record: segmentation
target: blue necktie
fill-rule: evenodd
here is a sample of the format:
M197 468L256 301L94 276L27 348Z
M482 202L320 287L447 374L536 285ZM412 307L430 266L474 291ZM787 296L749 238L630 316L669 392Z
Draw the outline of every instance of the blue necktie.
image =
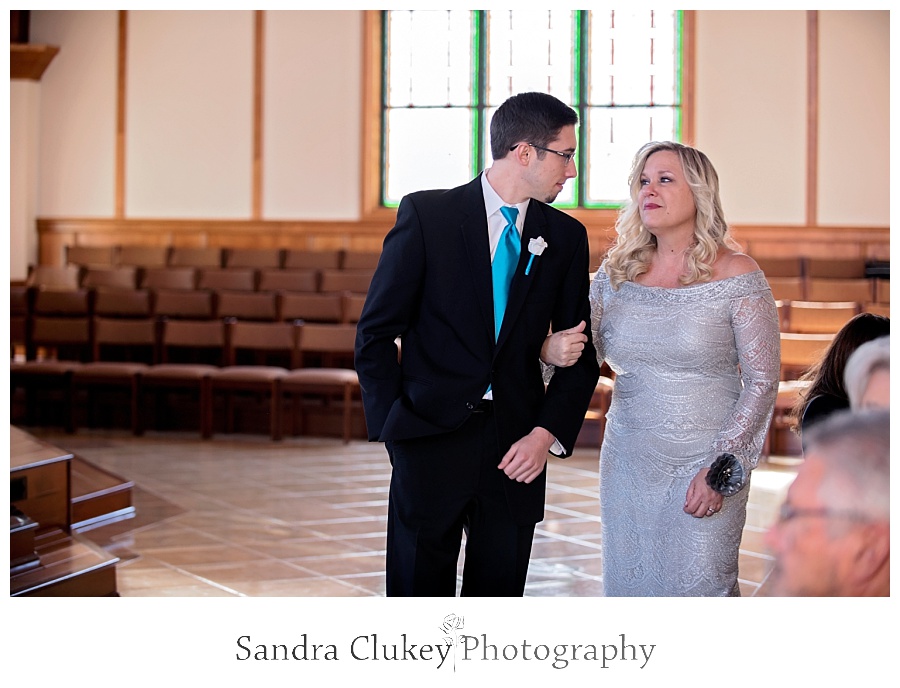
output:
M492 264L492 273L495 327L495 341L498 339L508 299L510 285L517 265L521 248L521 242L515 223L518 212L518 208L505 206L500 209L507 223L501 235Z

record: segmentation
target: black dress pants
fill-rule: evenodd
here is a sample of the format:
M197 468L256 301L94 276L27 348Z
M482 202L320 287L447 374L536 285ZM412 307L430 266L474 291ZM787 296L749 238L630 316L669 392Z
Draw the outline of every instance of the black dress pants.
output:
M463 532L467 535L461 594L465 596L523 596L535 524L521 526L514 521L507 502L503 481L511 480L497 467L501 459L493 414L488 403L486 411L473 414L458 430L441 435L393 442L390 449L393 468L389 501L386 580L388 596L455 596L459 555Z

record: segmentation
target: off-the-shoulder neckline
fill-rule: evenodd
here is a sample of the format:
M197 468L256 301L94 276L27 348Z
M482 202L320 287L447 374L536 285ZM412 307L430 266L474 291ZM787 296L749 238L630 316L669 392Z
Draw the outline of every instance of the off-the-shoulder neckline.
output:
M669 287L645 285L631 281L622 282L623 285L627 284L640 289L671 291L681 291L726 283L733 280L735 281L764 274L760 268L752 271L720 279L703 282L697 282L692 284L676 287Z

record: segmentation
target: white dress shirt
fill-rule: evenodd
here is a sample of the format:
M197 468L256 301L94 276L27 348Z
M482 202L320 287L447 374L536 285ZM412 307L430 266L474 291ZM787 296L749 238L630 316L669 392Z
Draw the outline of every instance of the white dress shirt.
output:
M506 226L506 220L501 211L501 207L508 206L517 208L516 228L521 238L524 225L524 219L530 202L530 198L518 204L510 204L505 202L490 185L486 171L481 175L483 193L488 225L491 259L492 261L501 236Z
M487 169L481 175L482 187L488 226L491 260L493 261L494 255L501 236L506 226L507 222L501 211L502 206L510 206L518 209L518 214L516 220L516 228L520 237L523 231L525 215L529 206L530 198L518 204L507 204L492 187L487 178ZM561 455L565 453L561 444L554 437L554 442L549 451L555 455ZM489 389L484 396L485 399L493 399L492 389Z

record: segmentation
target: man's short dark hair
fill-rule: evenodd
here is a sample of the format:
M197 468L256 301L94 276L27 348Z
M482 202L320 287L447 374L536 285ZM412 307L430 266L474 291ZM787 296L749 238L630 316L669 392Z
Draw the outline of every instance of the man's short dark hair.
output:
M495 161L504 158L515 144L523 142L545 147L556 138L563 127L578 124L577 112L555 97L542 92L525 92L511 97L502 104L493 116L490 127L492 156ZM546 154L542 151L536 151L541 158Z

